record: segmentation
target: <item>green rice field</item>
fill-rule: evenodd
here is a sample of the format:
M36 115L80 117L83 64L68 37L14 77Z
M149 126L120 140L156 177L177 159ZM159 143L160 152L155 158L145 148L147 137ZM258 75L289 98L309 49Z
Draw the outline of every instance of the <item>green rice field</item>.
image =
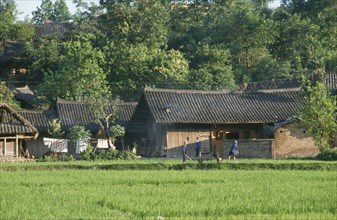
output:
M68 169L64 170L48 169L49 170L9 171L0 171L1 184L0 205L0 219L337 219L337 178L336 171L308 170L240 170L222 169L200 170L193 169L173 170L111 170L89 169Z

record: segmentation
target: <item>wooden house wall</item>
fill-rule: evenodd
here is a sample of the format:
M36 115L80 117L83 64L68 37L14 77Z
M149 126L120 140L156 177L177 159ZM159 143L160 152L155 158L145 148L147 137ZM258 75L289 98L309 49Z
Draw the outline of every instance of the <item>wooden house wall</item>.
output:
M308 157L315 156L319 153L319 149L315 145L313 138L306 135L304 130L299 127L298 123L294 122L283 126L279 128L275 131L275 141L274 158L295 157Z
M0 156L16 156L16 153L15 140L10 140L0 139Z
M138 147L137 153L142 156L159 157L167 156L168 157L181 157L181 148L185 140L188 142L188 156L195 156L195 140L198 135L201 141L201 153L207 157L207 154L212 157L214 151L223 156L225 152L223 141L226 140L226 132L237 132L237 139L239 140L247 138L250 139L265 138L266 136L262 134L262 124L247 124L249 125L241 124L218 125L206 124L160 124L155 122L153 118L149 117L146 122L146 129L143 129L142 133L134 133L134 139L136 139ZM262 156L265 158L269 158L270 152L267 156Z
M185 140L187 141L187 154L191 157L195 156L195 141L197 136L201 137L200 138L201 144L201 148L200 152L203 154L206 154L211 152L210 138L210 131L208 130L171 130L167 132L167 139L166 156L171 157L179 157L182 155L181 150Z

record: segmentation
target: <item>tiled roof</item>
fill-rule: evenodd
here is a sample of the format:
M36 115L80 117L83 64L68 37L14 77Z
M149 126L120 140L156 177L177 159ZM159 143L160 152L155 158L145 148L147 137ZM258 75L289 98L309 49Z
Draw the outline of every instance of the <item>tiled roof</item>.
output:
M116 122L120 124L125 127L127 127L128 124L131 119L132 116L135 110L138 103L136 102L128 102L120 104L117 106L119 109L119 114L116 120Z
M19 99L23 101L32 106L35 104L35 99L33 91L31 91L27 84L26 86L14 89L16 90L15 96Z
M37 137L38 133L37 129L27 120L24 118L13 109L4 103L0 103L0 135L11 135L20 134L31 135L35 137Z
M94 117L93 113L90 111L90 107L88 103L84 102L74 101L69 101L58 99L57 104L57 108L63 131L69 131L69 129L75 125L84 126L88 130L92 131L96 131L99 129L99 125L93 121ZM116 121L125 126L130 119L134 110L136 107L136 103L124 103L117 106L121 110L119 115ZM113 103L106 108L105 114L108 115L113 113Z
M53 119L57 119L57 115L56 111L18 111L18 113L24 117L26 119L31 122L31 124L35 126L38 130L40 132L47 132L49 128L51 130L50 123L52 120Z
M143 96L141 100L146 100L148 107L156 122L161 123L214 123L218 124L225 123L270 123L282 121L290 117L295 116L304 105L303 100L301 97L302 92L298 89L276 90L266 90L254 92L234 92L212 91L180 90L158 89L145 88Z

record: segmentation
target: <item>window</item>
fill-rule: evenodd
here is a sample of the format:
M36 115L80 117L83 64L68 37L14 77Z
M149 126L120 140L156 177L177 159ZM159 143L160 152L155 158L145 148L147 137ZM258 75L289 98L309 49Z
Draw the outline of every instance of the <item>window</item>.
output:
M230 131L226 132L226 139L239 139L239 132L237 131Z

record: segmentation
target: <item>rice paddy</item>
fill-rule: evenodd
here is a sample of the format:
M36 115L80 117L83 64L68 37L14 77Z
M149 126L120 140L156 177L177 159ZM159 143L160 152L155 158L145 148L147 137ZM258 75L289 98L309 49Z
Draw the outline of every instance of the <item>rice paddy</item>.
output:
M337 176L335 171L272 170L130 170L81 170L70 169L62 170L19 171L13 172L0 171L1 178L0 219L304 219L336 219L337 213Z

